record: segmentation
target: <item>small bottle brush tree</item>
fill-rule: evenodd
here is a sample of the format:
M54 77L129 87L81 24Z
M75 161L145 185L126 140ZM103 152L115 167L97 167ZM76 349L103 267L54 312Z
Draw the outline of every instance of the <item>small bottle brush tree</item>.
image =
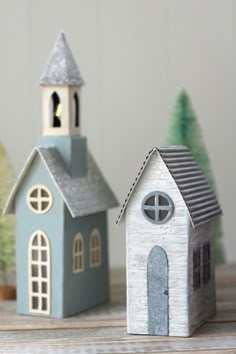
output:
M14 217L10 215L3 215L3 208L5 203L8 196L11 185L12 177L12 170L10 165L8 161L7 154L2 144L0 144L0 269L1 289L8 288L9 278L11 276L14 269L15 261L15 250L14 227ZM0 297L5 296L0 294Z
M191 151L208 180L209 183L216 193L216 190L214 181L206 148L203 141L200 127L191 105L190 99L185 91L181 91L178 95L176 101L170 124L169 133L166 141L168 145L184 145L188 147ZM222 229L222 224L220 218L217 218L214 222L214 231L215 253L215 260L216 264L224 263L224 253L222 244L221 239L223 234Z

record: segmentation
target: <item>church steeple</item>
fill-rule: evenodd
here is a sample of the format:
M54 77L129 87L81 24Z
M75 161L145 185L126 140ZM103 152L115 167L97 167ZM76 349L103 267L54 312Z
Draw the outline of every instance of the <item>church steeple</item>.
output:
M63 32L60 32L57 38L41 78L40 83L42 87L43 105L43 135L55 136L68 135L80 135L80 100L81 86L84 85L84 81L82 77L79 69L75 61Z
M81 86L84 85L84 81L71 52L63 32L60 32L55 43L48 61L41 78L40 83L42 87L43 107L43 135L39 139L39 146L56 148L60 155L68 172L75 177L85 176L87 172L87 145L86 138L80 134L80 102Z

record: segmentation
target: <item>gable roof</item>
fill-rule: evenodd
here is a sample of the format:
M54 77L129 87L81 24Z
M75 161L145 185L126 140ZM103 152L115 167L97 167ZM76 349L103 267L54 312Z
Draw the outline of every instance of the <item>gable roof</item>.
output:
M184 146L168 146L170 147L157 148L153 148L148 154L128 194L122 207L116 223L119 223L123 215L132 194L136 187L141 176L151 157L155 153L159 155L167 167L181 194L186 205L193 227L195 227L211 220L222 213L222 211L214 193L211 188L205 176L188 148Z
M65 36L63 32L60 32L57 38L49 58L46 66L41 77L40 82L41 85L59 85L80 86L84 85L84 81L82 77L79 69L73 56L68 44Z
M66 205L72 216L73 217L83 216L104 211L110 208L118 206L117 200L101 173L91 154L88 151L88 174L84 177L71 177L66 170L59 154L55 148L50 148L36 147L31 154L28 159L17 181L14 186L4 209L4 213L13 213L15 208L14 204L16 195L22 183L30 168L32 163L37 155L41 158Z

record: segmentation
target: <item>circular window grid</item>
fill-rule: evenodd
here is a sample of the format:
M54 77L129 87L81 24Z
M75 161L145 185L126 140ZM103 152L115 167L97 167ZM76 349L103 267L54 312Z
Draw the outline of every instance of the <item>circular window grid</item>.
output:
M148 194L144 199L142 205L142 212L145 217L148 221L153 223L156 224L163 224L167 222L172 216L174 211L174 205L172 200L166 193L158 191L156 191Z
M35 213L40 214L46 213L51 207L53 202L53 199L52 194L48 188L46 186L42 185L35 185L28 191L27 196L27 202L29 209Z

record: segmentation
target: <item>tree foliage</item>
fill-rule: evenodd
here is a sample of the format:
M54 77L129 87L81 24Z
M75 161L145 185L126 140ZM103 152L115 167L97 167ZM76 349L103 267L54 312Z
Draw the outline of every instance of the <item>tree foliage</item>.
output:
M169 145L184 145L188 147L204 173L214 191L216 192L216 188L211 170L210 163L206 148L202 137L201 130L194 112L191 105L190 99L185 91L181 91L177 96L175 106L172 114L170 126L169 131L166 142ZM224 256L223 247L221 243L221 239L223 234L221 218L214 219L214 230L215 252L215 262L219 264L224 261Z
M14 217L11 215L3 215L3 209L10 190L12 178L12 169L9 163L6 151L2 144L0 144L0 274L2 278L3 283L7 284L9 278L10 272L14 269L15 259L15 248L14 225Z

